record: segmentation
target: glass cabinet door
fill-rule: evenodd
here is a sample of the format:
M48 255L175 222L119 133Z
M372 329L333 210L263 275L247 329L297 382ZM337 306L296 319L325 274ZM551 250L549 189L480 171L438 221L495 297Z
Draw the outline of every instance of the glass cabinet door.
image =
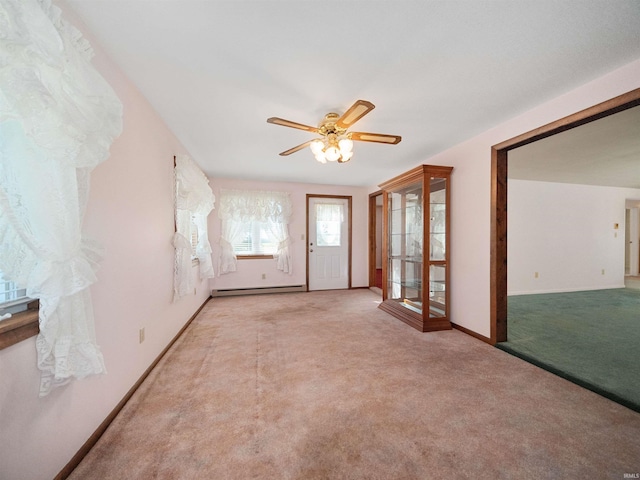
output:
M446 219L447 178L430 178L429 199L430 216L429 221L429 317L442 317L446 316L446 234L447 230Z
M383 273L386 279L383 283L383 300L379 307L420 331L433 331L453 328L449 317L449 263L450 259L449 244L449 216L450 182L452 167L431 165L421 165L380 185L384 192L385 231Z
M388 193L389 231L387 291L387 298L421 315L423 307L422 267L423 237L423 192L422 183L418 182L400 190Z

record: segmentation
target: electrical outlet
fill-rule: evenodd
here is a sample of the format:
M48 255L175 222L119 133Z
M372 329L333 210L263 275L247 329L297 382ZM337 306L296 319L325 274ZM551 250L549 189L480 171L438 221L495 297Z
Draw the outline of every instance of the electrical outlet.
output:
M605 269L602 269L601 272L602 275L605 275Z
M534 272L534 278L539 278L539 272Z
M262 277L261 275L262 280L265 280L266 278L266 273L262 273Z
M139 342L140 344L144 342L145 340L145 331L144 327L139 330Z

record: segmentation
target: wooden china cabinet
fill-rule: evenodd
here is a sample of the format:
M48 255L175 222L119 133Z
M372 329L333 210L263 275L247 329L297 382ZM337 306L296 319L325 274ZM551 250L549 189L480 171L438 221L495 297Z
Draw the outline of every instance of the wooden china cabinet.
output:
M449 313L449 254L450 226L449 215L451 167L427 165L422 165L379 185L383 192L383 301L380 308L422 332L451 329Z

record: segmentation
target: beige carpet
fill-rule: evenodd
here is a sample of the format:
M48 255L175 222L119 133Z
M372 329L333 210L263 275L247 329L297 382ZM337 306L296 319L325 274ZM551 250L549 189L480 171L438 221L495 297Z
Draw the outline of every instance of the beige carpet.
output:
M73 474L72 479L530 479L617 479L640 470L640 415L458 331L420 333L376 308L379 297L367 290L354 290L220 298L212 299L138 391Z

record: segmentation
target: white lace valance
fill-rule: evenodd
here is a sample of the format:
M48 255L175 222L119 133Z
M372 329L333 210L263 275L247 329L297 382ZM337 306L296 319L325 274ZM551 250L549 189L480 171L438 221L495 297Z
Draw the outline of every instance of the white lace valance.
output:
M215 197L209 184L209 180L194 161L189 157L185 155L178 155L176 158L176 165L175 169L177 190L176 204L177 208L190 211L195 214L199 213L206 216L213 210L215 202Z
M269 221L278 223L289 224L292 211L292 206L289 192L283 192L254 191L234 190L222 190L220 193L220 202L218 216L222 220L232 219L243 222L252 221L265 222Z
M80 32L61 18L61 11L47 0L0 0L0 268L7 278L25 288L29 296L40 299L39 319L40 331L36 343L38 357L37 364L42 373L40 395L46 395L52 387L67 383L70 379L105 372L104 361L95 340L89 286L96 281L96 271L100 257L100 248L82 235L82 224L89 190L90 170L109 156L109 146L122 130L122 105L112 89L91 64L92 50Z
M344 204L328 203L321 203L316 201L315 205L316 211L316 221L321 222L344 222Z
M221 190L220 195L220 204L218 214L221 224L220 253L218 263L218 275L235 272L237 268L237 258L233 248L234 243L238 240L248 222L258 222L266 224L272 236L278 243L277 251L273 256L276 261L276 268L291 275L293 271L292 249L288 226L292 212L292 206L290 194L286 192L252 191L237 190Z

